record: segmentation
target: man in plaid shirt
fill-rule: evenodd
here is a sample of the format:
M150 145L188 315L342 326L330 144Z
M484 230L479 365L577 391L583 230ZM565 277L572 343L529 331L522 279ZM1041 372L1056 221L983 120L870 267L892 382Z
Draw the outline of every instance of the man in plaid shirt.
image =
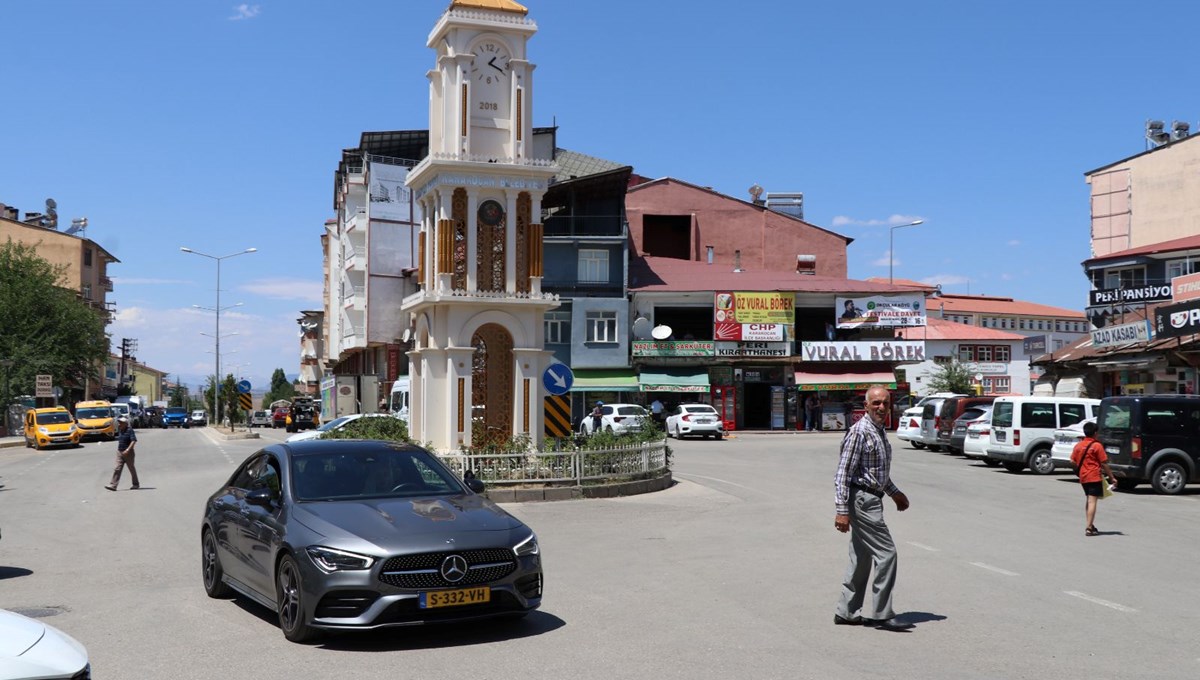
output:
M896 548L883 517L883 494L891 496L899 512L909 508L908 498L890 480L891 449L884 426L890 406L890 393L881 386L873 386L866 393L867 415L850 427L842 442L840 459L835 478L835 527L839 532L851 532L848 566L834 619L835 625L868 625L887 630L906 630L909 626L894 619L891 596L896 576ZM874 569L874 606L869 617L861 615L872 565Z

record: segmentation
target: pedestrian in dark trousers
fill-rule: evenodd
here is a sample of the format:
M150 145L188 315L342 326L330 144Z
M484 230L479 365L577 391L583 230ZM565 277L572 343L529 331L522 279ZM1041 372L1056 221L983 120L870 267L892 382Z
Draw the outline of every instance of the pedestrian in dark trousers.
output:
M110 484L104 487L108 490L116 492L123 469L128 466L132 483L131 489L135 490L140 488L138 477L134 462L135 450L137 439L135 432L129 425L127 417L122 416L118 418L117 453L116 463Z
M884 427L889 409L890 395L884 387L872 386L866 394L867 415L852 425L843 439L840 458L835 478L835 528L840 532L850 532L849 562L834 619L835 625L867 625L894 632L911 627L894 619L892 592L896 578L896 548L883 516L883 495L891 496L899 512L909 508L909 501L890 479L892 452ZM872 587L874 595L873 607L866 609L867 617L862 614L872 566L875 572Z
M1097 536L1099 532L1094 525L1097 502L1103 495L1102 479L1107 478L1112 486L1116 486L1116 479L1109 465L1104 446L1095 437L1098 428L1096 423L1088 421L1083 426L1084 439L1074 446L1071 456L1071 461L1075 465L1086 500L1085 511L1086 525L1085 536Z

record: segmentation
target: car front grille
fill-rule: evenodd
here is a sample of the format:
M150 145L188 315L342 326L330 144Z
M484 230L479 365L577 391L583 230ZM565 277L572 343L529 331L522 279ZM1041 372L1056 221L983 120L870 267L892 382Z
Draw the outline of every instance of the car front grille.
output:
M505 548L471 550L413 554L390 558L383 566L379 578L382 582L395 587L409 589L422 589L456 587L492 582L506 577L516 569L516 559L512 550ZM457 582L445 581L440 572L441 565L447 556L458 554L466 560L468 567L466 576Z
M315 618L353 618L361 616L378 598L380 594L370 591L335 591L327 594L321 599L316 608L315 613Z

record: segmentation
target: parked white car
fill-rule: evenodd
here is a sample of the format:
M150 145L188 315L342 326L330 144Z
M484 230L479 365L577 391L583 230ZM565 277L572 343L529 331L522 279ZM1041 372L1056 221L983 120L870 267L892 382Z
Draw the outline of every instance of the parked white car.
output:
M306 430L293 434L284 441L290 443L309 440L318 438L326 432L334 430L340 429L349 423L364 417L395 417L391 414L385 413L374 413L370 414L352 414L338 417L323 424L314 429Z
M668 415L665 426L667 435L680 439L687 436L700 436L705 438L712 437L720 440L724 435L723 422L718 412L711 405L694 403L695 404L681 404Z
M900 440L908 442L913 448L920 449L926 448L921 439L921 426L923 406L915 406L904 411L899 420L896 433L896 437Z
M614 403L601 406L601 420L599 429L613 432L615 434L622 434L639 428L644 420L650 417L648 411L642 406L636 404ZM585 435L593 434L594 427L593 418L589 412L581 421L577 429L578 433Z
M54 627L37 620L10 611L0 610L0 680L16 680L52 678L90 678L90 666L86 649L78 641Z
M978 421L968 424L963 446L963 455L974 459L981 460L993 467L997 467L1000 463L987 457L986 448L990 443L991 426L990 421Z
M252 412L249 425L251 428L258 427L273 427L273 420L270 412L265 410L261 410Z
M1083 439L1083 425L1088 422L1096 422L1093 417L1075 424L1055 430L1053 436L1054 442L1051 448L1051 458L1055 469L1065 468L1074 470L1074 466L1071 462L1071 456L1075 446Z

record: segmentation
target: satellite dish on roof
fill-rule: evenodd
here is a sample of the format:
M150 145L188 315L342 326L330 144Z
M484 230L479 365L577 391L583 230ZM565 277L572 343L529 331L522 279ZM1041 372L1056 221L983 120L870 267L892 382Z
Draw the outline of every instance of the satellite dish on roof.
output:
M673 332L672 327L665 325L660 325L653 328L650 335L656 340L665 340L671 336Z
M401 335L401 343L408 343L411 338L412 334L411 329L405 328Z
M635 319L632 325L632 333L634 338L638 340L648 340L651 336L651 324L648 318L640 316Z

